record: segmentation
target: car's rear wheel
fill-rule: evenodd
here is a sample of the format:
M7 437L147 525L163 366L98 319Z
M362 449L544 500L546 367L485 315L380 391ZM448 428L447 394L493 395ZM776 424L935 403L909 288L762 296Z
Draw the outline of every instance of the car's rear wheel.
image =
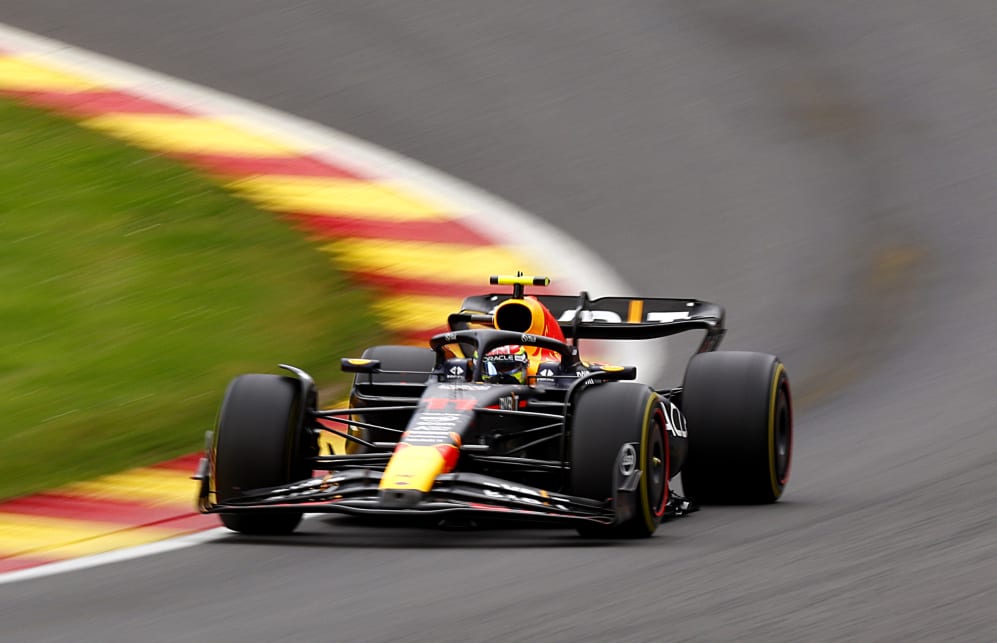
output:
M661 522L669 495L668 444L660 401L656 393L644 385L628 382L612 382L591 387L581 392L574 406L570 438L571 476L571 493L578 496L600 500L612 498L617 494L618 470L622 467L640 468L641 476L636 493L636 509L631 517L614 526L585 525L578 530L585 537L647 537L653 534ZM625 463L619 461L620 452L627 443L633 445L637 462Z
M391 398L406 395L405 386L425 384L428 372L434 368L436 357L432 349L410 346L384 345L367 348L362 354L362 358L379 360L383 371L406 371L410 373L381 373L373 375L359 374L355 377L350 404L355 408L367 408L379 406L396 406L403 402ZM357 421L384 426L396 431L365 428L353 428L350 432L369 442L397 442L413 413L409 411L357 414ZM361 453L365 451L364 447L354 442L347 442L347 453ZM371 399L379 396L387 397L382 401Z
M682 471L684 493L701 504L762 504L774 502L780 498L788 481L793 443L792 404L788 377L782 364L775 356L762 353L723 351L696 355L687 366L682 397L682 409L687 421L689 452Z
M306 430L304 419L308 404L314 405L316 392L298 379L268 374L247 374L235 378L227 388L214 434L214 486L217 502L221 503L238 498L247 490L283 485L310 477L312 471L306 456L317 448L314 435ZM292 532L301 521L302 511L260 509L244 513L221 513L221 519L225 527L244 534L282 534Z

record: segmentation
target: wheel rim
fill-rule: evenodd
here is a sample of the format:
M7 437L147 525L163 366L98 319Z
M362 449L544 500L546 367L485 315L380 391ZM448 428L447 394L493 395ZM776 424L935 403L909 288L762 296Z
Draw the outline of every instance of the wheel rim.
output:
M654 418L648 454L648 460L645 464L648 482L647 491L649 505L656 515L660 516L663 512L666 504L668 455L664 440L662 426L658 418Z
M776 477L780 485L784 485L787 480L790 466L792 443L792 436L790 414L784 391L780 387L780 395L775 420L774 451L776 470Z

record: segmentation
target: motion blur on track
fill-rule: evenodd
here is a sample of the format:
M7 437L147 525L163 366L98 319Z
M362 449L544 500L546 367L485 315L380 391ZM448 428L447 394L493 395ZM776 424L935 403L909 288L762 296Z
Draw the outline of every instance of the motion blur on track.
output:
M316 3L171 2L135 8L120 0L81 1L69 17L58 0L40 0L0 8L0 19L322 121L415 157L496 193L566 229L609 259L636 291L723 301L731 313L729 347L763 346L781 355L794 376L798 413L793 485L781 502L762 512L730 508L701 513L648 541L627 548L562 547L565 534L389 534L336 519L306 522L297 547L267 542L203 548L1 589L5 627L30 639L99 637L113 624L120 638L312 638L333 632L339 638L672 639L987 639L997 630L997 546L995 542L997 290L997 175L997 17L989 0L847 2L706 0L694 3Z

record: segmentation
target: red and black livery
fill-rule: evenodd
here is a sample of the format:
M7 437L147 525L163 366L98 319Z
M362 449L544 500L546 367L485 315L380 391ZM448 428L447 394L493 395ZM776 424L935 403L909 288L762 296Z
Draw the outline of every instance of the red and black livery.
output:
M778 500L787 482L792 448L792 410L788 379L778 358L762 353L716 351L725 331L723 308L700 300L651 298L525 295L524 286L548 284L544 278L519 275L492 278L492 284L513 285L513 293L470 296L448 320L451 331L433 336L426 347L380 346L367 349L362 358L341 360L343 369L355 374L348 408L322 410L311 377L295 367L281 365L292 375L240 375L229 386L197 477L201 480L200 511L220 514L225 525L242 534L293 532L304 513L329 512L421 518L434 522L479 517L562 523L576 527L580 534L603 537L646 537L654 533L664 517L686 513L705 503L769 503ZM653 339L691 330L705 331L698 353L690 360L682 387L659 389L636 382L636 367L586 362L580 352L581 340ZM526 355L529 365L524 381L502 380L489 360L512 353ZM338 434L346 446L341 453L319 452L320 433ZM676 494L671 484L681 473L685 497Z

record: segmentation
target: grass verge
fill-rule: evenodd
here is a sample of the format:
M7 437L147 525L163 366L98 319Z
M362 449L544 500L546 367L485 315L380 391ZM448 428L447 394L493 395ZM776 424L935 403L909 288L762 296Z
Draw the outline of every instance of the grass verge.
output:
M169 160L126 146L52 115L0 100L0 305L0 499L187 453L201 446L204 431L211 427L227 380L242 372L275 372L277 362L289 362L310 371L321 385L348 382L338 370L338 359L380 339L367 294L347 283L326 257L287 224L233 197L211 182Z

